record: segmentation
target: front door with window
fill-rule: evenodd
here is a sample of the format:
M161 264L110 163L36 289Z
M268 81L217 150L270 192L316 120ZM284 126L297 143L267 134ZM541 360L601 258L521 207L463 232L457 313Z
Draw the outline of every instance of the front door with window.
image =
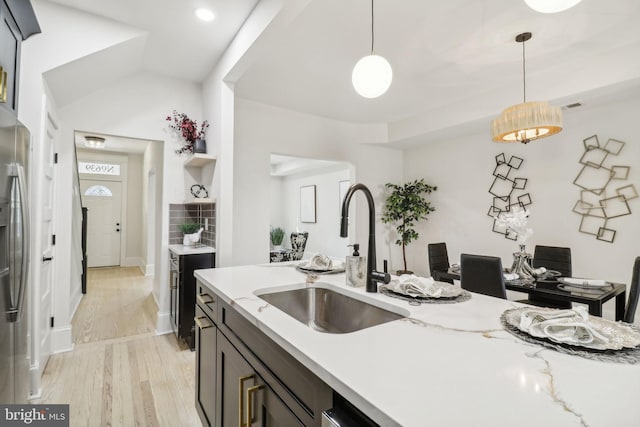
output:
M87 219L87 267L93 267L116 266L120 265L121 231L121 203L122 185L120 181L90 180L81 179L81 188L83 205L88 208Z

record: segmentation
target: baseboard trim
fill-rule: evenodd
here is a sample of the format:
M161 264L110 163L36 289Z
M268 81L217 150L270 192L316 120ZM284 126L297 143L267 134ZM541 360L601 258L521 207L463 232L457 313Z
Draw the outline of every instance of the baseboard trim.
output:
M171 326L170 319L170 312L158 312L157 317L156 331L156 335L164 335L172 332L173 330Z
M29 374L30 376L30 395L29 400L38 399L42 397L41 376L39 366L35 366L31 365Z
M70 325L60 327L54 327L51 332L51 354L62 353L72 351L74 347L73 343L72 330L72 326Z
M154 264L147 264L145 265L142 261L139 267L142 273L145 277L153 277L154 275Z
M142 257L126 257L123 261L121 266L126 267L139 267L143 262L141 258Z

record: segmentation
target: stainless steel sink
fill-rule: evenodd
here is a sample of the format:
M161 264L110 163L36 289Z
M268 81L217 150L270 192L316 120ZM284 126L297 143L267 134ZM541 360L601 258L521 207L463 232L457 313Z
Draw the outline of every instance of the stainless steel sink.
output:
M258 296L310 328L321 332L332 333L349 333L406 317L409 313L399 308L396 310L407 314L399 314L376 306L323 287L304 287L306 288L260 294Z

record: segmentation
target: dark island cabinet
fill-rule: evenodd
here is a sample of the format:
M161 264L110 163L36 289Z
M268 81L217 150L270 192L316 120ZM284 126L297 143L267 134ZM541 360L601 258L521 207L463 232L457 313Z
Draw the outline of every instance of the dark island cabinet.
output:
M20 53L22 41L33 34L40 32L39 25L29 0L0 0L0 106L16 114L18 105L18 95L20 64Z
M217 415L217 426L304 427L294 414L278 397L265 381L242 356L239 352L226 338L219 330L218 333L217 358L219 378L217 385L217 393L220 406Z
M248 427L320 427L322 411L331 408L333 395L332 389L301 364L209 289L198 282L196 286L196 407L203 425L219 427L237 426ZM215 390L210 389L215 383Z

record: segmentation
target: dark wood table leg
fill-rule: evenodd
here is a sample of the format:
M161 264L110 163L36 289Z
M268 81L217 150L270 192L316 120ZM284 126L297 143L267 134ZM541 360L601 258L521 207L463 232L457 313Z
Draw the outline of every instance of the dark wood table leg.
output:
M615 312L615 320L618 321L623 320L624 316L625 305L626 297L626 292L622 292L622 293L616 296L615 305L616 305Z
M595 302L590 302L588 305L588 310L590 314L595 316L602 317L602 302L600 301L593 301Z

